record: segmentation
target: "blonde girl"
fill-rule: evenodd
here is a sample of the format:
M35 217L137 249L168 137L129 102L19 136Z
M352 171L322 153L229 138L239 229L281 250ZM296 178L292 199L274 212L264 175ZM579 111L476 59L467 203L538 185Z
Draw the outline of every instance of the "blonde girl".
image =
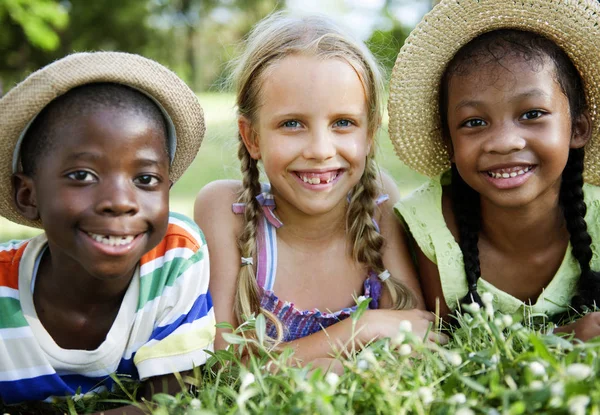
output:
M418 333L425 335L432 317L422 310L423 301L401 228L395 220L391 208L399 195L388 178L385 192L373 158L375 135L381 120L381 74L364 44L354 41L325 17L294 17L276 13L259 23L249 36L234 71L238 113L239 147L242 181L216 181L200 190L195 206L195 219L203 227L210 249L212 283L210 287L218 320L238 325L248 316L263 313L269 318L269 336L297 349L295 356L305 361L328 356L333 347L349 344L352 332L349 316L358 297L370 298L370 308L361 319L355 341L363 343L384 336L395 335L400 321L409 319ZM260 183L259 160L268 183ZM218 333L215 346L222 349L226 344Z

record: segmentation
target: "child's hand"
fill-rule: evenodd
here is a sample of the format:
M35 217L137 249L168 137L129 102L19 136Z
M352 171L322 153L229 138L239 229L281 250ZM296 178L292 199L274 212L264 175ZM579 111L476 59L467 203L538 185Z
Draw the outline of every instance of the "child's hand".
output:
M435 317L432 313L417 309L410 310L369 310L360 321L364 326L360 334L361 338L365 343L374 339L388 337L393 338L398 335L401 321L410 321L413 333L422 339L433 342L444 344L448 342L448 336L434 331L432 325L435 321Z
M576 338L583 341L587 341L595 337L600 336L600 312L594 312L587 314L580 319L570 324L559 327L554 331L557 333L573 333Z

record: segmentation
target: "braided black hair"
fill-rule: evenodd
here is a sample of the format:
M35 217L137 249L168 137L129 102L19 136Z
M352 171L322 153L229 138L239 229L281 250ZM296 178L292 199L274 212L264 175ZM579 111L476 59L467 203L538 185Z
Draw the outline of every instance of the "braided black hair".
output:
M451 76L468 74L482 66L494 63L501 65L504 59L516 57L533 65L543 65L545 59L549 58L555 65L556 80L568 99L571 118L573 122L583 115L587 107L581 77L567 55L553 42L535 33L503 29L486 33L476 38L461 49L449 64L441 80L440 97L440 116L443 136L451 149L451 143L447 120L448 86ZM568 161L563 172L559 198L569 233L573 256L577 259L581 269L577 295L572 300L573 307L580 311L586 307L591 308L600 303L600 273L592 270L590 264L592 258L591 241L585 220L586 208L583 191L584 148L570 150ZM481 224L480 198L478 193L465 183L453 163L452 168L452 189L453 209L459 231L459 243L464 259L464 264L468 285L468 292L461 302L469 304L475 302L483 305L477 290L477 282L481 274L479 259L478 241Z

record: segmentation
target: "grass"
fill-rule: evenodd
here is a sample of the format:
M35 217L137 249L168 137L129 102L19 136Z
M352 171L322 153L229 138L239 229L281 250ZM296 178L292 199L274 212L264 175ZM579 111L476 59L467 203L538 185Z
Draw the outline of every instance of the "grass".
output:
M204 109L207 128L206 134L199 153L195 160L186 172L171 190L171 209L192 217L194 197L205 184L218 179L240 179L239 164L237 157L237 129L233 95L221 93L206 93L199 96L200 101ZM393 176L403 193L414 188L425 179L405 167L397 158L387 134L387 123L384 119L384 125L378 137L379 150L377 156L381 166ZM39 230L18 225L0 217L0 243L13 239L23 239L39 234Z
M600 340L584 343L552 334L552 324L533 316L519 314L511 316L495 313L489 300L483 308L469 308L470 313L459 317L448 345L424 344L410 329L410 324L402 323L395 338L375 341L342 362L344 370L341 375L294 366L293 351L275 352L265 345L265 319L261 316L250 320L227 339L236 348L216 352L204 367L182 381L184 388L177 395L156 394L150 406L153 414L351 414L515 415L526 414L600 414L600 381L596 375L600 369ZM98 397L64 402L55 407L58 413L85 413L104 407L110 404ZM362 301L351 318L356 322L369 303ZM245 347L255 351L243 364L239 356ZM19 413L19 408L3 408L14 414ZM255 330L256 336L247 336L249 330Z

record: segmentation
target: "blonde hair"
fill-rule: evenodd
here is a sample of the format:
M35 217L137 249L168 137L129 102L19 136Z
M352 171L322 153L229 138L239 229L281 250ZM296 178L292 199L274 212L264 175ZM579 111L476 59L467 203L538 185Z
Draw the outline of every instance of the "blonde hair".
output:
M364 43L355 40L327 18L319 16L296 17L278 11L257 24L246 39L244 51L236 61L232 73L232 78L236 93L238 113L252 124L256 122L264 73L270 66L290 55L314 56L323 59L340 59L348 63L356 72L363 86L367 100L369 139L373 139L379 127L382 113L383 81L380 68ZM381 191L377 178L378 169L373 156L375 146L371 146L371 151L367 158L365 170L359 182L352 190L346 217L347 232L351 240L352 256L356 262L365 264L377 274L384 271L381 249L384 242L373 221L376 205L375 201ZM238 241L242 257L256 257L256 233L262 209L255 197L261 192L258 162L251 157L240 136L238 155L241 165L243 187L238 201L245 204L244 227ZM242 266L238 275L238 286L234 308L235 315L240 323L245 317L262 312L276 325L279 340L282 335L281 324L275 316L260 307L259 289L252 266ZM388 278L385 283L396 309L400 309L413 306L414 300L410 291L404 286Z

